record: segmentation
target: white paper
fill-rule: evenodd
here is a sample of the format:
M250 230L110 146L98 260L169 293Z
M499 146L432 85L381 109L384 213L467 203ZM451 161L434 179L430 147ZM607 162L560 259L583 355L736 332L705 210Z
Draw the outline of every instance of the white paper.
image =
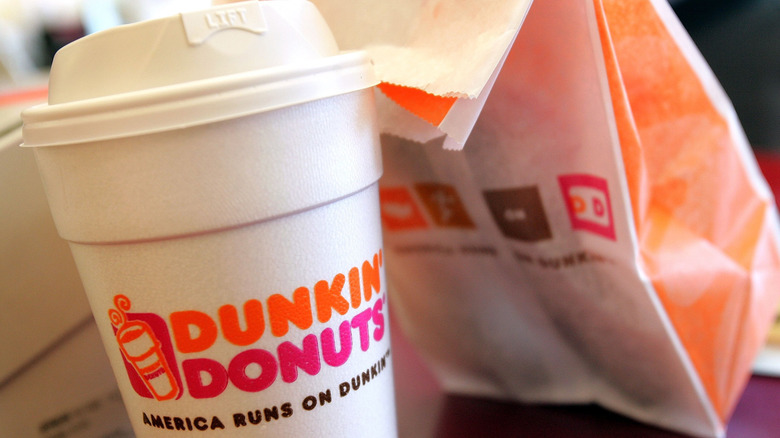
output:
M439 134L449 136L445 148L462 149L476 120L498 72L531 4L531 0L469 1L450 0L435 2L408 0L388 2L332 0L314 0L316 4L327 20L342 50L361 49L368 51L379 79L386 83L419 89L433 95L460 98L437 127ZM427 134L414 123L394 125L390 133L411 139L419 139ZM380 111L380 119L389 119L383 126L399 121L393 111L388 112Z
M379 78L384 82L417 88L434 95L476 98L486 85L515 36L530 5L530 0L476 1L462 1L452 0L435 2L408 0L388 2L328 0L314 0L330 25L342 49L366 49L373 60Z

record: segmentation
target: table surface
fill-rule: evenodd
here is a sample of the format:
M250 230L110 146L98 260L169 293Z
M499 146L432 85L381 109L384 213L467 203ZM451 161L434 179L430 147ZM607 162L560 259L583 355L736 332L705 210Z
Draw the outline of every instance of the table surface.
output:
M447 394L442 391L434 377L402 334L395 327L392 331L393 362L396 388L396 400L400 438L517 437L605 437L616 438L629 437L672 438L685 436L643 424L593 405L552 406L514 403ZM780 437L780 378L752 376L727 428L727 438L749 438Z

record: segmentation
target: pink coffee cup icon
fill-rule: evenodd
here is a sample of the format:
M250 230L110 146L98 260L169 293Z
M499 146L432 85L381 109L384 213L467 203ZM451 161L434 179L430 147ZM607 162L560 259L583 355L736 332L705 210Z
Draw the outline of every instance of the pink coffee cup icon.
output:
M113 325L117 328L116 339L126 361L130 363L155 399L162 401L176 398L181 390L162 351L162 345L147 322L137 320L128 321L125 313L130 307L130 300L123 295L117 295L114 300L116 308L108 311Z

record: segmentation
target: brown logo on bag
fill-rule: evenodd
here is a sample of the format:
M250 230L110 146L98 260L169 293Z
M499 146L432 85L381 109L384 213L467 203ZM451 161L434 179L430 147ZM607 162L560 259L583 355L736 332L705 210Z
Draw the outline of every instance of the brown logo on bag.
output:
M475 227L454 187L450 185L435 183L419 183L414 186L416 191L423 203L426 209L437 226L442 227L467 228L475 228Z
M483 194L494 219L501 231L506 237L527 242L533 242L550 239L552 235L537 186L485 191Z
M616 241L616 236L607 182L605 179L591 175L583 174L560 175L558 179L570 218L573 229L588 231Z

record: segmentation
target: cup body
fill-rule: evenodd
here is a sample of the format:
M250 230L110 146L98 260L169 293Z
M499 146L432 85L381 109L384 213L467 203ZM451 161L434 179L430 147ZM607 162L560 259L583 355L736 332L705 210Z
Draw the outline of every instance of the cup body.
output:
M57 53L51 71L48 103L23 112L25 146L33 148L58 234L68 242L136 434L140 437L169 436L172 432L220 436L394 437L396 433L388 311L377 187L382 167L372 86L376 84L367 56L360 52L340 52L322 17L310 2L299 0L240 2L116 28L81 39Z
M389 321L376 183L343 199L290 215L225 230L172 239L111 245L70 244L137 437L166 436L173 430L215 430L227 436L396 436Z
M135 432L140 437L168 436L172 431L227 436L396 436L390 333L377 184L382 165L371 88L261 113L163 132L91 142L35 148L36 157L59 233L68 240Z

